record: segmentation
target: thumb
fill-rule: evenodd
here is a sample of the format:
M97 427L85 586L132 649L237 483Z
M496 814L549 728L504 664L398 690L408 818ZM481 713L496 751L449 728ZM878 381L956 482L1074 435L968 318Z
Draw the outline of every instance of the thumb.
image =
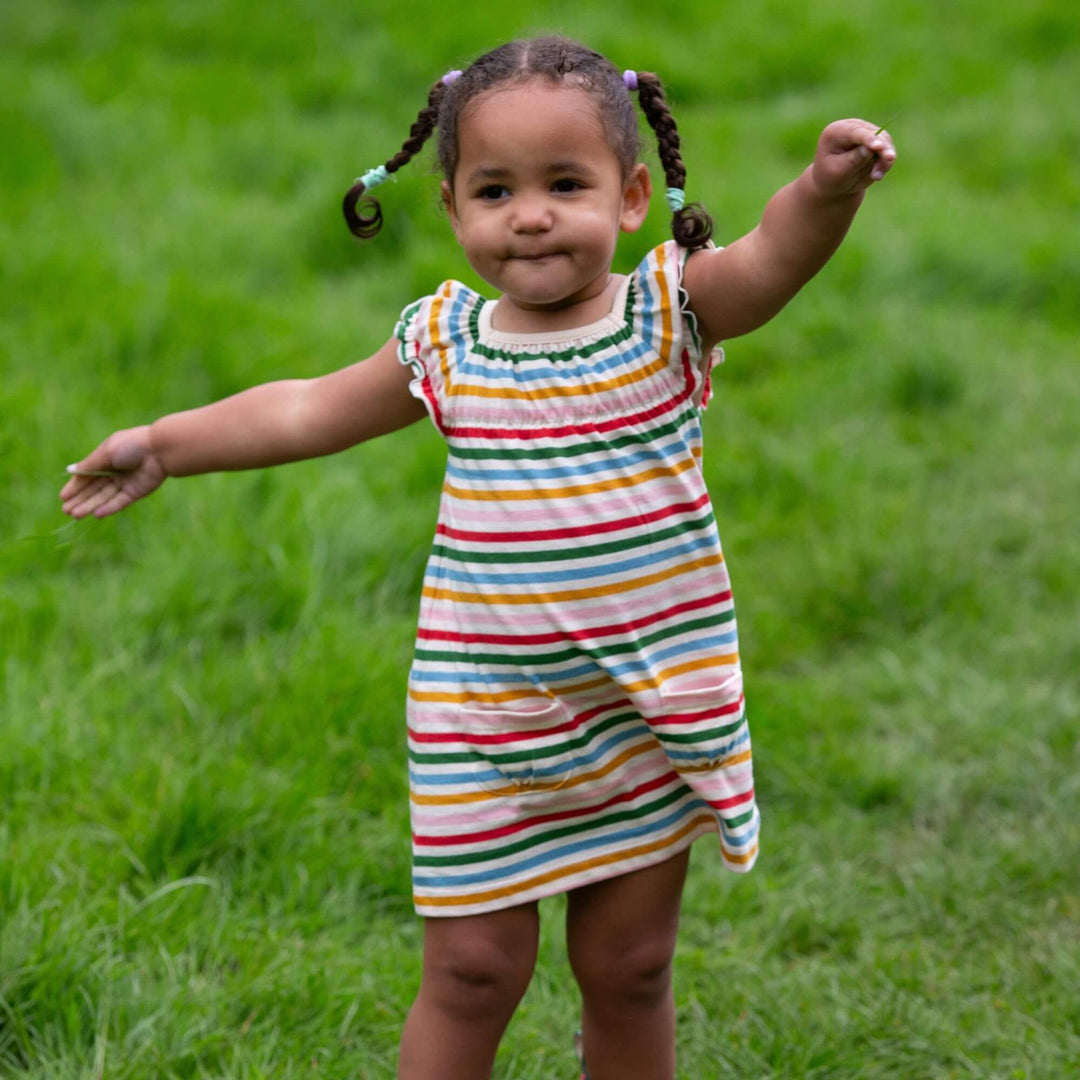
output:
M115 444L110 447L112 468L125 472L137 469L145 459L148 448L144 439L136 438L136 432L125 431L114 436Z
M146 456L148 445L147 429L144 427L118 431L99 444L87 457L74 465L68 467L68 471L74 474L117 471L130 471L138 468Z

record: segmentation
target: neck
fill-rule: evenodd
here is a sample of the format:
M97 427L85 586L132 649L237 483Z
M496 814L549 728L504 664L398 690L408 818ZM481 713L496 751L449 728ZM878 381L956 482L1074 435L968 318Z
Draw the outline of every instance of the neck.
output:
M512 333L535 333L573 329L597 321L610 313L611 307L624 276L607 273L574 297L549 305L536 305L520 302L504 293L496 303L492 317L492 329Z

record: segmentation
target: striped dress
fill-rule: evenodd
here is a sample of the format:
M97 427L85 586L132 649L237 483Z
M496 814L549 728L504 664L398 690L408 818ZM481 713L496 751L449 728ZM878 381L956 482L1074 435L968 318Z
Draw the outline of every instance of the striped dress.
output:
M700 412L708 398L710 357L704 357L680 284L687 252L671 241L654 249L624 282L608 316L588 326L540 335L502 333L490 326L494 304L455 280L405 309L397 328L400 359L415 372L411 387L448 443L448 457L436 535L425 574L407 708L415 908L424 917L474 914L519 904L661 862L707 833L718 833L723 863L735 871L749 871L756 857L758 824L732 596L702 471Z

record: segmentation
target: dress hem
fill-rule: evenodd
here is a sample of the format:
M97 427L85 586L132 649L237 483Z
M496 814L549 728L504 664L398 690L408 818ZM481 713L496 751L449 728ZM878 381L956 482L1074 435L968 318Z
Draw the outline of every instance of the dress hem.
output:
M479 902L432 906L425 903L414 895L414 910L421 917L448 918L481 914L518 906L572 891L577 888L622 876L628 873L660 864L687 849L696 840L709 834L720 834L719 822L714 818L711 822L703 821L669 846L633 858L591 868L555 881L545 882L509 897L499 897ZM724 867L744 872L744 866L732 866L725 858Z

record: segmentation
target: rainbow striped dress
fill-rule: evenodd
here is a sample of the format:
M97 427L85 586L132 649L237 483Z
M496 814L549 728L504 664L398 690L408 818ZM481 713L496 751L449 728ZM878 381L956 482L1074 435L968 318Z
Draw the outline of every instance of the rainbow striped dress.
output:
M705 358L680 284L687 253L670 241L652 250L623 284L608 316L588 326L542 335L506 334L491 328L493 303L455 280L406 308L396 329L400 358L415 374L411 387L448 443L448 458L436 533L423 584L416 651L409 679L407 711L415 908L423 916L467 915L508 907L662 862L706 833L717 832L724 865L745 872L756 860L758 827L732 595L702 469L700 412L708 398L711 356Z

